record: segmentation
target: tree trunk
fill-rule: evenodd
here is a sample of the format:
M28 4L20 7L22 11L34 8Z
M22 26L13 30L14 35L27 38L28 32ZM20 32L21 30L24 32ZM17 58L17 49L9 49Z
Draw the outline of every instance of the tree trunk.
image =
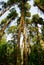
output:
M17 49L19 49L17 52L17 65L22 65L22 62L19 62L19 59L20 57L23 62L20 51L18 54L18 52L20 49L20 36L22 31L23 33L24 23L24 15L22 14L19 26L18 27L18 38L17 45Z
M0 17L8 10L14 5L14 4L10 6L5 9L0 13Z
M4 31L8 25L11 21L13 17L13 15L5 24L0 32L0 37L2 37L4 33Z
M18 39L17 43L18 49L20 49L20 36L22 31L23 33L24 27L24 5L23 7L24 3L22 1L22 5L21 16L20 23L18 27ZM17 52L17 65L23 65L22 61L23 63L23 61L21 53L22 50L21 49L19 54L18 52L19 50ZM21 59L19 63L19 57Z
M38 4L38 6L37 4L38 8L44 12L44 8L42 7L43 6Z
M24 28L24 39L23 37L24 48L23 59L23 65L28 65L28 58L27 49L26 38L26 30Z

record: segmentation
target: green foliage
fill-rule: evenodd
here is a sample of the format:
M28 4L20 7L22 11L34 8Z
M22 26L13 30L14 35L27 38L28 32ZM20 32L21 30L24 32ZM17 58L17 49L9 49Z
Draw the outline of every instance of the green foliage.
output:
M33 44L35 42L37 42L37 35L35 35L36 36L33 36L32 40Z
M42 18L38 16L40 15L36 14L34 16L33 14L32 21L33 23L38 24L44 25L44 22Z
M39 16L40 15L36 14L34 16L33 14L32 21L32 22L37 23L38 23L39 17Z
M15 3L15 0L8 0L7 3L9 5L11 5Z
M40 0L34 0L35 4L39 4L40 2Z
M30 4L26 2L24 6L26 10L29 10L31 7L31 5L28 5Z
M22 15L22 12L25 16L24 17L25 19L24 19L24 22L25 22L24 27L25 27L25 25L27 25L27 29L26 30L27 31L26 34L29 34L27 35L28 36L28 40L30 42L32 41L33 43L36 42L36 44L31 47L31 52L29 56L28 59L30 59L28 60L29 62L28 62L29 64L28 65L43 65L44 64L44 50L42 50L41 46L39 45L39 43L38 43L37 34L35 34L38 31L38 28L37 27L35 27L35 24L41 24L43 26L44 25L44 22L43 19L41 17L40 18L38 14L33 15L32 20L29 19L30 16L31 16L31 13L29 12L29 10L31 6L29 5L29 3L27 3L27 0L8 0L7 4L6 3L4 3L5 9L7 7L7 5L13 5L15 3L16 4L16 1L19 5L18 6L21 12L21 15ZM17 25L14 26L10 26L8 30L9 33L13 33L13 38L14 38L14 40L12 40L9 42L6 41L6 38L2 37L1 41L0 41L0 65L3 64L3 65L12 65L12 64L15 65L17 60L17 55L19 56L18 58L19 63L21 63L22 60L21 60L21 56L20 56L20 48L18 48L18 46L17 46L18 43L16 45L16 42L17 40L16 40L17 39L17 34L14 34L14 33L18 33L16 32L17 31L17 25L19 25L20 24L20 26L22 27L21 30L22 30L23 27L22 26L23 26L22 24L20 24L20 20L23 22L21 18L23 17L19 17L18 21L17 21ZM13 19L18 16L18 14L14 8L11 9L9 15L5 19L1 21L1 24L3 24L6 23L7 20L10 18L13 17ZM41 33L42 33L42 39L44 39L44 27L42 27L42 32ZM40 2L40 0L36 0L36 3L39 3ZM27 25L28 23L29 25ZM29 30L27 31L27 29ZM24 31L24 33L26 32ZM35 23L33 24L33 23ZM30 31L28 32L28 31ZM24 7L23 7L24 6ZM7 19L6 19L7 18ZM34 33L33 33L34 32ZM25 37L25 36L24 36ZM25 41L25 40L24 41ZM37 45L38 44L38 45ZM2 60L1 60L2 59Z
M0 65L3 65L7 63L7 44L0 44Z
M8 6L6 2L5 2L2 7L6 8Z
M10 33L14 33L16 31L17 27L18 26L11 26L11 28L10 26L8 30L9 32Z
M5 44L0 44L0 65L4 65L5 63L5 65L16 64L16 63L17 59L16 61L17 57L17 51L16 44L11 44L8 42Z
M1 29L7 21L7 19L5 17L4 20L3 18L1 22L0 20L0 31Z
M30 17L31 15L31 13L30 12L26 12L26 17Z
M31 24L31 20L28 18L26 18L26 22L25 20L26 24Z
M2 24L6 23L7 19L6 18L2 20L1 23Z
M39 5L40 8L42 9L43 7L44 10L44 0L34 0L35 4L36 6L36 4ZM42 8L41 8L41 7L42 7Z
M29 11L29 10L31 7L31 5L27 2L26 1L26 0L24 1L26 2L21 1L18 5L18 6L20 9L20 10L24 9L24 12ZM28 1L29 0L27 0L27 1Z
M0 44L6 44L7 43L5 35L4 34L1 40L0 39Z
M34 44L36 45L32 46L31 51L29 58L29 65L43 65L44 63L44 49L43 51L40 45L38 45Z
M9 15L7 17L8 19L12 17L13 15L13 19L14 18L18 16L18 14L14 8L12 10L11 8Z
M44 25L44 22L42 18L40 16L39 20L39 24Z

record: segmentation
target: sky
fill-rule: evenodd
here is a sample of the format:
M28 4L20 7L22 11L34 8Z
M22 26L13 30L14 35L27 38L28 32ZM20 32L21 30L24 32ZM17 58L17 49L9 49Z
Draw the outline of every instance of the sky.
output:
M7 2L7 0L0 0L0 2L3 1Z

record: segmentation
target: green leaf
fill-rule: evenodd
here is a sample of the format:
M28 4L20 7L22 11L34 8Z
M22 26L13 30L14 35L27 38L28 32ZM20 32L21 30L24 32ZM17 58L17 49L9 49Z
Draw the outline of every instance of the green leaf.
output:
M31 15L31 13L30 12L26 12L26 17L30 17Z
M29 3L26 2L25 5L24 5L27 10L29 10L31 8L31 4L30 6Z
M31 20L27 18L26 17L26 22L25 20L26 24L31 24Z
M8 19L12 17L13 15L13 19L14 18L18 16L18 14L14 8L10 10L10 12L7 17Z
M1 23L2 24L6 23L7 19L6 18L2 20Z
M11 28L10 26L8 30L9 32L10 33L14 33L16 31L17 27L18 26L11 26Z

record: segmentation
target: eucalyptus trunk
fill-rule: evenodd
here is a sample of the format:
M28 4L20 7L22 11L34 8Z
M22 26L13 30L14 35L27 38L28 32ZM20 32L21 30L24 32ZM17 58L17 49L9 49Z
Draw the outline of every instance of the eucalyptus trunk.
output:
M3 27L0 32L0 37L2 37L6 28L11 21L13 17L13 16L8 20L7 21Z
M22 31L23 34L24 28L24 3L22 1L22 5L21 16L20 23L18 27L18 43L17 41L18 44L17 45L20 50L20 36ZM17 59L18 57L17 65L23 65L23 58L21 54L22 53L17 53ZM19 64L18 60L19 62L19 56L21 58L21 62ZM22 51L22 50L19 51L23 52ZM18 51L17 50L17 52L18 52Z
M24 48L23 59L23 65L28 65L28 56L27 49L28 51L27 47L27 43L26 40L27 42L26 37L26 30L24 28L24 39L23 37Z
M15 4L11 5L6 8L0 13L0 17L7 11L14 5Z

